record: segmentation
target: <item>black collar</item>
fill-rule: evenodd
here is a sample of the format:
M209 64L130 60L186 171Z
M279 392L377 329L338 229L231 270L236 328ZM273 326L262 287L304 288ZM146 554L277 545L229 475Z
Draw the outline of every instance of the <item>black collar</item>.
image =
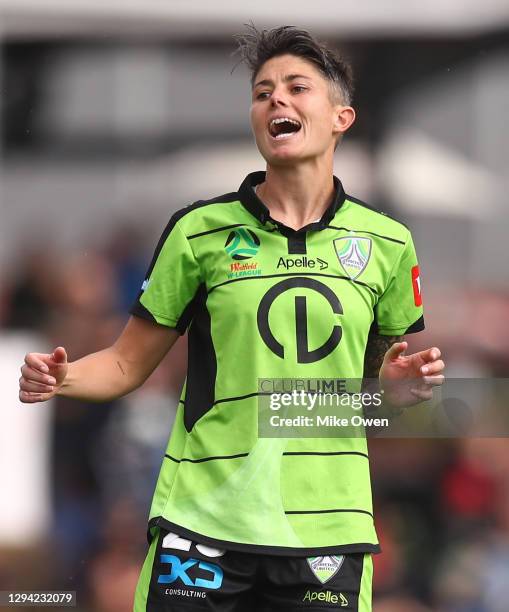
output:
M270 221L279 227L291 231L295 231L274 220L270 216L270 211L260 199L256 195L254 189L255 186L265 181L265 171L259 171L248 174L242 183L238 191L241 202L245 208L263 224ZM309 229L322 229L328 225L342 205L345 199L345 193L340 180L334 175L335 194L331 204L318 222L309 224L297 231L306 231Z

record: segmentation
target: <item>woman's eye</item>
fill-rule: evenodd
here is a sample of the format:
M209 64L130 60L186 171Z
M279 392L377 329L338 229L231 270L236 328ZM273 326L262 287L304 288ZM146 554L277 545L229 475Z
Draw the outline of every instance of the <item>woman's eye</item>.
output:
M293 92L300 93L300 92L305 90L306 88L302 86L297 86L299 85L295 86L292 89Z
M260 93L256 95L256 99L265 99L270 95L269 92L260 92Z

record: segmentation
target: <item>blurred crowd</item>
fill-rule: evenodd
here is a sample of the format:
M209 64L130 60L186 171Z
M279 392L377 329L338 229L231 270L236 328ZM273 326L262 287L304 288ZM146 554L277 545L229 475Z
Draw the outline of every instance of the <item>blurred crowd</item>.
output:
M51 438L52 526L45 543L34 543L34 550L6 551L0 558L1 584L20 589L50 588L76 590L79 594L79 611L120 612L130 609L134 589L146 549L146 520L152 493L185 374L186 345L183 337L141 389L119 401L95 405L59 398L54 400ZM507 441L503 439L409 440L370 439L376 522L383 553L375 556L375 612L505 612L509 605L509 457ZM119 230L104 247L63 257L47 248L25 254L11 283L1 288L1 325L8 330L35 330L44 336L50 346L64 345L71 361L112 343L127 320L128 308L138 293L153 245L141 245L136 228L128 227ZM487 374L497 375L490 367L492 355L480 365ZM447 346L442 348L447 361Z
M31 589L45 588L76 590L83 610L122 611L130 609L134 588L145 552L147 514L160 463L171 427L186 366L186 343L180 340L169 355L141 389L124 399L109 403L91 405L84 402L59 398L54 399L51 433L52 528L45 543L35 542L34 549L0 554L0 581L5 588ZM47 346L65 346L70 361L111 345L128 318L128 309L138 293L148 263L146 247L140 254L136 229L128 228L119 231L102 250L76 252L72 257L61 257L49 248L28 253L18 267L15 282L1 288L1 322L4 330L35 330L47 340ZM28 558L34 571L26 572Z

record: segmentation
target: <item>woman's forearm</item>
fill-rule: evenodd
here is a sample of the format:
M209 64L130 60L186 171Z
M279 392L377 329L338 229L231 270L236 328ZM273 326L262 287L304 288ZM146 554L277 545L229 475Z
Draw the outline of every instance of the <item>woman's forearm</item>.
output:
M180 336L177 330L133 316L128 321L116 342L108 348L88 355L71 363L67 362L67 353L64 347L58 347L51 353L27 353L24 364L21 369L22 375L20 379L20 401L27 403L32 403L50 400L56 395L92 402L100 402L113 400L123 396L140 386L147 379Z
M56 395L95 402L111 401L127 394L142 384L144 379L140 376L139 370L127 361L114 346L89 355L68 364L68 372Z

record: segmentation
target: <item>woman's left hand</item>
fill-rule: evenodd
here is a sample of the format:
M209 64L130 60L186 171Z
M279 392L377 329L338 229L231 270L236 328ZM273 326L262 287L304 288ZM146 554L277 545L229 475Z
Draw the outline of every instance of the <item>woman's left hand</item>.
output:
M399 407L411 406L423 401L432 399L434 386L442 385L445 379L442 373L445 367L440 351L436 346L410 355L403 355L408 346L407 341L394 343L386 353L379 373L380 385L384 392L384 398L393 405Z

